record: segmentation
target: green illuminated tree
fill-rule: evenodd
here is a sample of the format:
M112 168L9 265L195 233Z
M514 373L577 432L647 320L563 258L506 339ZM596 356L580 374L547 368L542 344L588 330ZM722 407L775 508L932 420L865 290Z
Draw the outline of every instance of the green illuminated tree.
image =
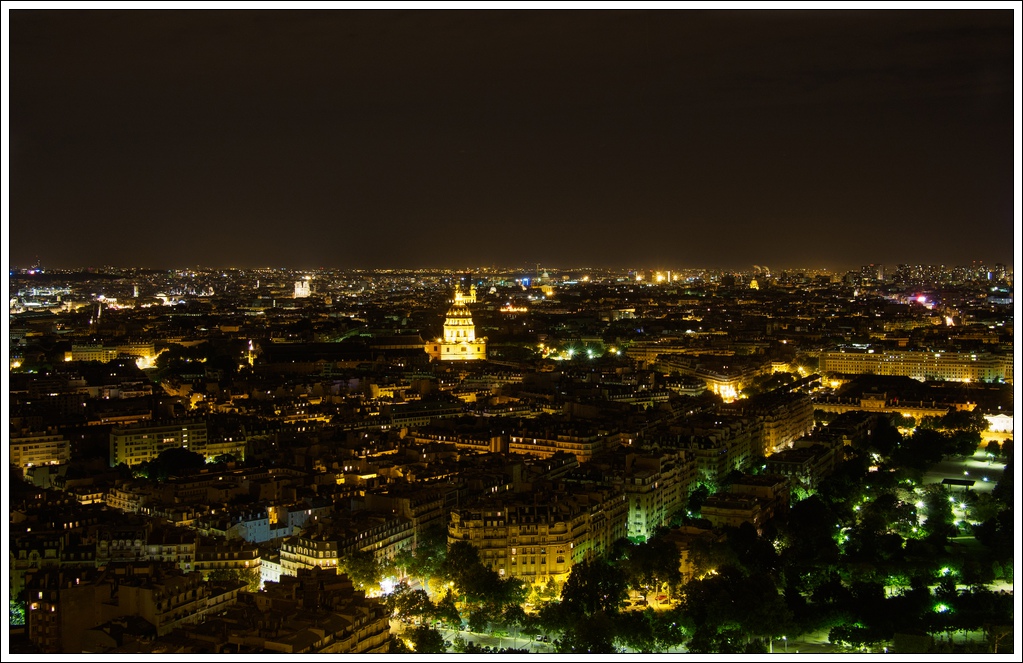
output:
M9 602L9 626L24 626L26 623L26 601L11 599Z
M451 588L448 588L447 592L437 603L435 609L435 616L443 622L446 627L457 629L461 624L461 616L457 608L455 595Z

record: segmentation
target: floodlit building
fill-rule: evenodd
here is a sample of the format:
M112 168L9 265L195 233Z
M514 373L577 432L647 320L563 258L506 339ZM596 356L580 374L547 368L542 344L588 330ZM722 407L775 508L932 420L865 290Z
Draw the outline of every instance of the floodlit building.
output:
M495 497L480 506L452 510L448 529L448 542L469 541L480 550L480 561L504 577L515 577L535 584L554 579L561 582L567 579L573 564L609 553L612 543L626 536L630 502L620 490L590 490L568 495L556 491L542 496L537 494Z
M985 353L929 352L910 351L896 352L867 350L863 351L820 352L820 371L826 373L853 374L872 373L876 375L887 375L906 376L920 380L935 379L964 382L999 381L1012 382L1012 358Z
M120 356L129 356L135 358L137 364L142 368L151 367L156 358L157 353L153 342L127 342L114 345L90 344L72 344L71 350L65 353L65 361L95 361L103 363L108 363L116 359Z
M475 284L468 295L462 293L460 287L456 286L452 308L448 310L443 329L443 338L431 343L426 344L425 349L432 359L447 361L485 360L487 356L486 349L486 338L476 338L475 327L468 304L476 302Z

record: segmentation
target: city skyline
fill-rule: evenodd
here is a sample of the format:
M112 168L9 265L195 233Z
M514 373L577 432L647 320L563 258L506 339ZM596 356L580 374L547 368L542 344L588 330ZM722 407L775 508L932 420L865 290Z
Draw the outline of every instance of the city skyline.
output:
M812 265L839 271L867 264L1014 264L1013 220L1018 218L1018 139L1013 140L1013 11L470 11L84 11L21 9L14 3L10 19L8 220L10 266L64 269L106 265L164 268L179 266L330 268L438 268L442 265L525 265L731 269Z
M609 266L538 264L496 265L433 265L418 267L299 267L284 265L258 265L250 267L240 267L233 265L172 265L156 267L143 267L135 265L94 265L51 268L38 258L32 265L11 265L6 277L35 277L44 279L65 276L85 277L90 276L123 277L136 273L140 274L226 272L306 275L311 278L321 275L349 273L371 275L405 274L444 275L454 278L463 278L472 275L483 277L507 276L517 274L527 278L573 279L619 279L627 277L663 283L689 278L718 277L728 275L762 275L766 277L800 274L825 274L837 277L867 270L879 274L879 280L901 269L923 270L933 278L936 274L975 276L982 273L998 274L997 278L1013 275L1016 267L1013 263L999 263L976 261L970 265L893 263L883 264L872 263L837 269L812 265L792 265L776 266L751 264L734 268L720 268L694 265L669 267L644 264Z

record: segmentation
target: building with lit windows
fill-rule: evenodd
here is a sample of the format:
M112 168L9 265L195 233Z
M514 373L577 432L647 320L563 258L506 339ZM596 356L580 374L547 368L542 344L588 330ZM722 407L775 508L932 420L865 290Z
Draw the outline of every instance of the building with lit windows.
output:
M257 575L261 573L261 564L260 553L257 545L238 539L224 541L212 539L198 541L195 546L195 553L194 570L201 572L204 577L208 577L210 572L218 570L254 571Z
M629 501L628 536L633 539L645 540L653 536L657 528L668 525L674 515L683 509L691 489L697 478L696 455L678 450L655 453L626 453L624 471L613 473L613 483L621 487Z
M65 353L65 361L93 361L108 363L123 355L134 357L138 365L143 368L150 367L158 354L152 342L137 342L135 343L123 343L112 346L93 344L73 344L71 350Z
M568 453L574 455L580 463L587 462L615 445L618 441L618 437L599 432L581 433L565 433L510 435L508 449L509 453L531 455L543 458L548 458L559 452Z
M876 375L907 376L921 381L931 379L965 382L986 382L999 381L1012 382L1012 357L983 353L934 352L908 351L898 352L865 350L822 352L819 359L820 371L824 373L851 374L871 373Z
M755 418L760 425L761 440L755 444L754 454L768 456L783 449L791 447L795 441L812 432L814 428L814 404L808 395L797 393L773 392L735 401L731 404L721 408L719 412Z
M372 553L378 563L392 560L397 553L412 546L415 532L414 524L406 518L373 513L359 512L345 521L311 528L302 534L283 538L280 550L281 574L293 576L301 569L312 569L317 567L336 570L346 556L359 551Z
M732 354L715 355L711 354L690 355L660 352L652 363L654 369L666 373L677 374L683 378L703 382L707 390L719 395L727 402L736 399L742 390L759 376L770 374L773 370L771 360L762 356L739 356ZM632 356L633 351L631 347L625 354ZM647 356L652 351L646 350Z
M282 576L278 583L270 583L255 598L255 604L248 606L250 620L275 623L275 628L244 632L231 636L232 643L243 643L253 651L287 654L364 654L387 653L391 638L389 621L393 612L380 600L366 597L365 592L356 590L348 575L314 569L301 571L295 576ZM234 616L225 620L224 627L229 629L241 621Z
M757 418L721 415L697 415L677 427L681 435L679 445L695 458L699 482L717 483L732 471L747 467L754 456L763 454L763 423Z
M460 287L456 286L452 307L448 310L443 329L443 338L425 345L425 349L432 359L446 361L486 360L486 337L476 338L475 327L468 304L475 303L476 299L475 285L472 285L468 295L462 293Z
M282 542L280 556L280 572L282 576L296 576L300 570L319 568L337 571L340 559L337 538L324 534L325 535L295 536L289 537Z
M448 544L466 540L478 549L481 562L504 577L515 577L534 584L543 584L552 579L560 583L566 579L575 563L601 556L609 552L614 541L626 537L630 503L621 490L587 490L565 495L562 491L550 491L546 493L514 494L492 498L474 507L452 510L448 527Z
M750 523L760 532L764 524L776 514L787 509L790 501L790 489L789 478L783 475L752 475L746 474L732 483L726 492L714 493L708 497L701 510L702 517L712 523L715 528L738 527L744 523Z
M207 440L207 428L205 422L182 422L164 425L138 425L113 428L110 433L110 465L115 466L123 462L130 467L155 459L163 450L180 447L195 451L194 447L204 447Z
M43 433L39 434L11 437L9 441L9 463L20 468L24 474L30 468L45 465L55 465L68 462L70 458L70 442L60 435Z
M246 444L245 438L240 436L218 437L209 437L205 421L185 420L177 423L158 425L145 423L113 428L110 434L110 465L115 466L121 463L132 466L155 459L162 452L173 447L182 447L205 456L208 461L219 456L230 454L241 460L245 458Z
M28 576L26 583L28 639L44 653L82 652L87 631L113 619L130 616L139 617L149 624L152 635L163 636L187 624L200 622L234 604L243 583L239 582L229 587L214 588L204 583L200 573L182 571L172 564L141 562L105 566L101 569L42 569Z

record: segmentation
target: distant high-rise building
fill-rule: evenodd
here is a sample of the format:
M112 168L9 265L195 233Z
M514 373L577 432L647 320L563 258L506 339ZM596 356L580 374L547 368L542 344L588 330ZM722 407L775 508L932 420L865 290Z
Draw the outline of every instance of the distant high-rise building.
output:
M860 282L864 285L869 285L884 282L884 265L869 264L861 267L860 274Z

